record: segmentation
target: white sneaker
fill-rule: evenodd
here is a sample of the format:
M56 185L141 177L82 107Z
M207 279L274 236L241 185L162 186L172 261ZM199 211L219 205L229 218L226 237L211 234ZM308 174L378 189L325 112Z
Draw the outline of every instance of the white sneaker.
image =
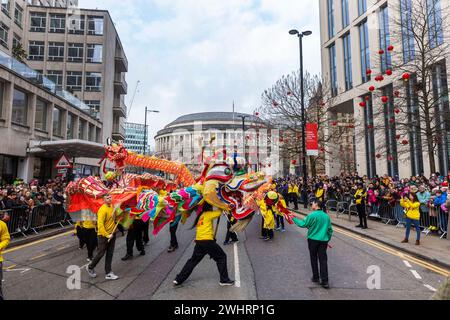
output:
M88 273L91 278L96 278L97 276L94 270L93 269L89 269L89 266L87 266L86 269Z
M117 280L119 277L113 273L112 272L107 275L105 277L106 280Z

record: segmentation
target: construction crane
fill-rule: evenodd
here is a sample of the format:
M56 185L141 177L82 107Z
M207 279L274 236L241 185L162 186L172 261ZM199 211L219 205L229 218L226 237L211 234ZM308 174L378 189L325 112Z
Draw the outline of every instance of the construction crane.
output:
M128 112L127 118L129 118L132 108L134 101L138 88L139 84L140 84L140 80L138 80L136 85L132 99Z

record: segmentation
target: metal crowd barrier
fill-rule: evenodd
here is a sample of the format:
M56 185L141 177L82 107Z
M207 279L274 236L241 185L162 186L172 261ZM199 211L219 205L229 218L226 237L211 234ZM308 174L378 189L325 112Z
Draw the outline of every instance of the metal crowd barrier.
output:
M71 224L70 217L63 206L64 205L54 204L49 205L45 204L34 207L32 210L26 207L21 207L10 210L6 210L6 212L9 216L9 221L6 222L10 235L12 236L20 234L25 237L30 230L37 234L39 229L45 228L58 225L64 228L64 223Z

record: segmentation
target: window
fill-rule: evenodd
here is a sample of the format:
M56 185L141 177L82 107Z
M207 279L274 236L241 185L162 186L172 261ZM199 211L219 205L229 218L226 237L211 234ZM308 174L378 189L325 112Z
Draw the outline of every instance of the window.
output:
M384 104L384 113L385 139L387 158L388 174L392 177L399 174L398 159L397 146L398 142L396 139L396 127L397 127L395 114L394 112L395 108L393 102L393 88L392 84L383 88L382 91L383 96L387 96L389 98L388 103Z
M348 0L341 0L342 8L342 20L343 28L347 27L348 26L350 22L349 13L349 7Z
M87 44L87 53L86 62L91 63L102 63L102 58L103 46L98 44Z
M69 35L70 34L74 34L83 35L85 31L85 16L83 15L80 16L74 15L68 17L68 23L67 27Z
M87 122L84 120L80 119L79 122L79 127L78 138L81 140L85 140L85 130Z
M367 0L358 0L358 12L359 16L360 16L366 12L367 8Z
M102 74L100 73L87 72L86 75L86 91L101 91L102 83Z
M0 119L4 118L3 117L3 105L4 89L4 83L2 82L0 82Z
M67 74L67 79L66 84L67 90L72 91L81 91L82 89L83 72L68 71Z
M370 80L370 75L367 74L367 70L371 68L370 65L370 54L369 45L368 32L367 21L365 21L359 26L360 48L361 70L362 82L364 83Z
M50 14L50 32L53 33L65 33L65 22L66 16L63 14Z
M96 100L86 100L85 103L87 105L90 107L90 115L95 118L98 119L100 118L100 109L101 105L100 101Z
M390 44L389 23L388 7L386 6L380 9L379 20L380 26L379 35L380 47L384 52L384 54L380 55L381 59L381 71L384 73L388 69L392 69L392 64L391 55L388 49Z
M419 175L424 172L423 155L421 135L420 117L419 108L419 103L417 89L417 78L415 74L412 74L410 80L407 82L405 82L405 87L408 119L409 127L410 127L409 134L410 148L411 170L412 175Z
M68 46L68 61L71 62L83 62L84 49L84 45L79 43L69 43Z
M44 60L44 46L45 48L44 42L36 41L30 41L29 46L29 60L42 61Z
M9 15L11 4L11 0L2 0L1 5L2 3L2 10L8 17Z
M103 17L93 16L89 16L88 19L88 34L91 35L103 35Z
M31 12L30 15L30 20L31 18L30 25L30 31L35 32L45 32L46 28L46 13L36 12Z
M348 90L352 89L353 85L352 80L352 69L351 48L351 40L349 32L348 34L347 34L343 37L344 53L344 60L345 78L345 82L346 90Z
M74 116L70 113L68 113L67 118L67 140L70 140L74 138Z
M56 42L49 42L48 53L48 60L51 61L64 61L64 43Z
M427 0L427 12L429 31L428 29L429 34L430 48L435 48L443 43L443 26L442 15L441 0Z
M333 45L329 47L330 69L331 91L333 97L337 95L337 83L336 64L336 55L335 44L333 44Z
M58 107L54 107L53 112L52 118L53 120L53 135L56 136L61 137L62 135L62 125L61 127L62 121L62 109L61 111Z
M21 7L16 3L15 5L14 20L16 24L20 27L22 27L23 17L23 11L22 7Z
M63 86L63 72L58 70L48 70L47 73L46 77L50 80L56 84L56 89L57 91L61 91Z
M36 108L35 125L35 129L41 130L44 131L47 129L47 103L41 99L37 98L36 103Z
M6 25L1 22L0 23L0 42L4 47L8 48L8 35L9 29Z
M26 126L27 124L28 99L28 97L26 93L20 90L16 89L14 89L13 97L12 118L12 123L13 123Z
M403 54L403 58L405 64L415 58L414 36L412 21L412 0L400 0L401 22L402 34Z
M21 46L21 37L19 36L15 33L13 33L13 48L17 48L17 47Z
M328 8L328 34L329 38L332 38L334 35L334 0L327 0Z

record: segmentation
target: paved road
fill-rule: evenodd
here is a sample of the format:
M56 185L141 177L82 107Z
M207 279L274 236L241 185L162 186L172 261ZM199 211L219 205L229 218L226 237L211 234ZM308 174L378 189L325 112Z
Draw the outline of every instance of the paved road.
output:
M305 231L294 226L287 226L285 233L276 233L274 242L266 243L259 239L261 218L257 216L244 233L239 235L241 241L238 245L223 247L227 254L230 277L238 280L235 287L220 287L217 269L214 262L207 257L199 265L188 280L182 286L174 288L171 282L193 252L194 231L189 229L189 225L179 227L178 234L180 249L170 254L166 252L169 242L168 230L164 230L146 246L147 255L125 262L119 260L125 253L125 237L118 237L113 265L113 271L121 277L118 281L104 281L103 260L96 268L98 278L90 280L85 270L81 271L82 286L80 290L68 290L66 269L71 265L86 266L86 252L78 249L76 237L66 234L23 247L14 248L5 254L4 291L7 299L15 300L30 299L68 299L105 299L168 300L187 299L234 300L249 299L271 300L294 299L428 299L446 276L442 273L417 261L407 261L393 250L343 231L336 230L329 252L330 289L326 290L310 282L311 274ZM372 266L377 266L381 272L381 287L378 291L367 289L368 269ZM217 239L223 241L225 233L223 218Z

